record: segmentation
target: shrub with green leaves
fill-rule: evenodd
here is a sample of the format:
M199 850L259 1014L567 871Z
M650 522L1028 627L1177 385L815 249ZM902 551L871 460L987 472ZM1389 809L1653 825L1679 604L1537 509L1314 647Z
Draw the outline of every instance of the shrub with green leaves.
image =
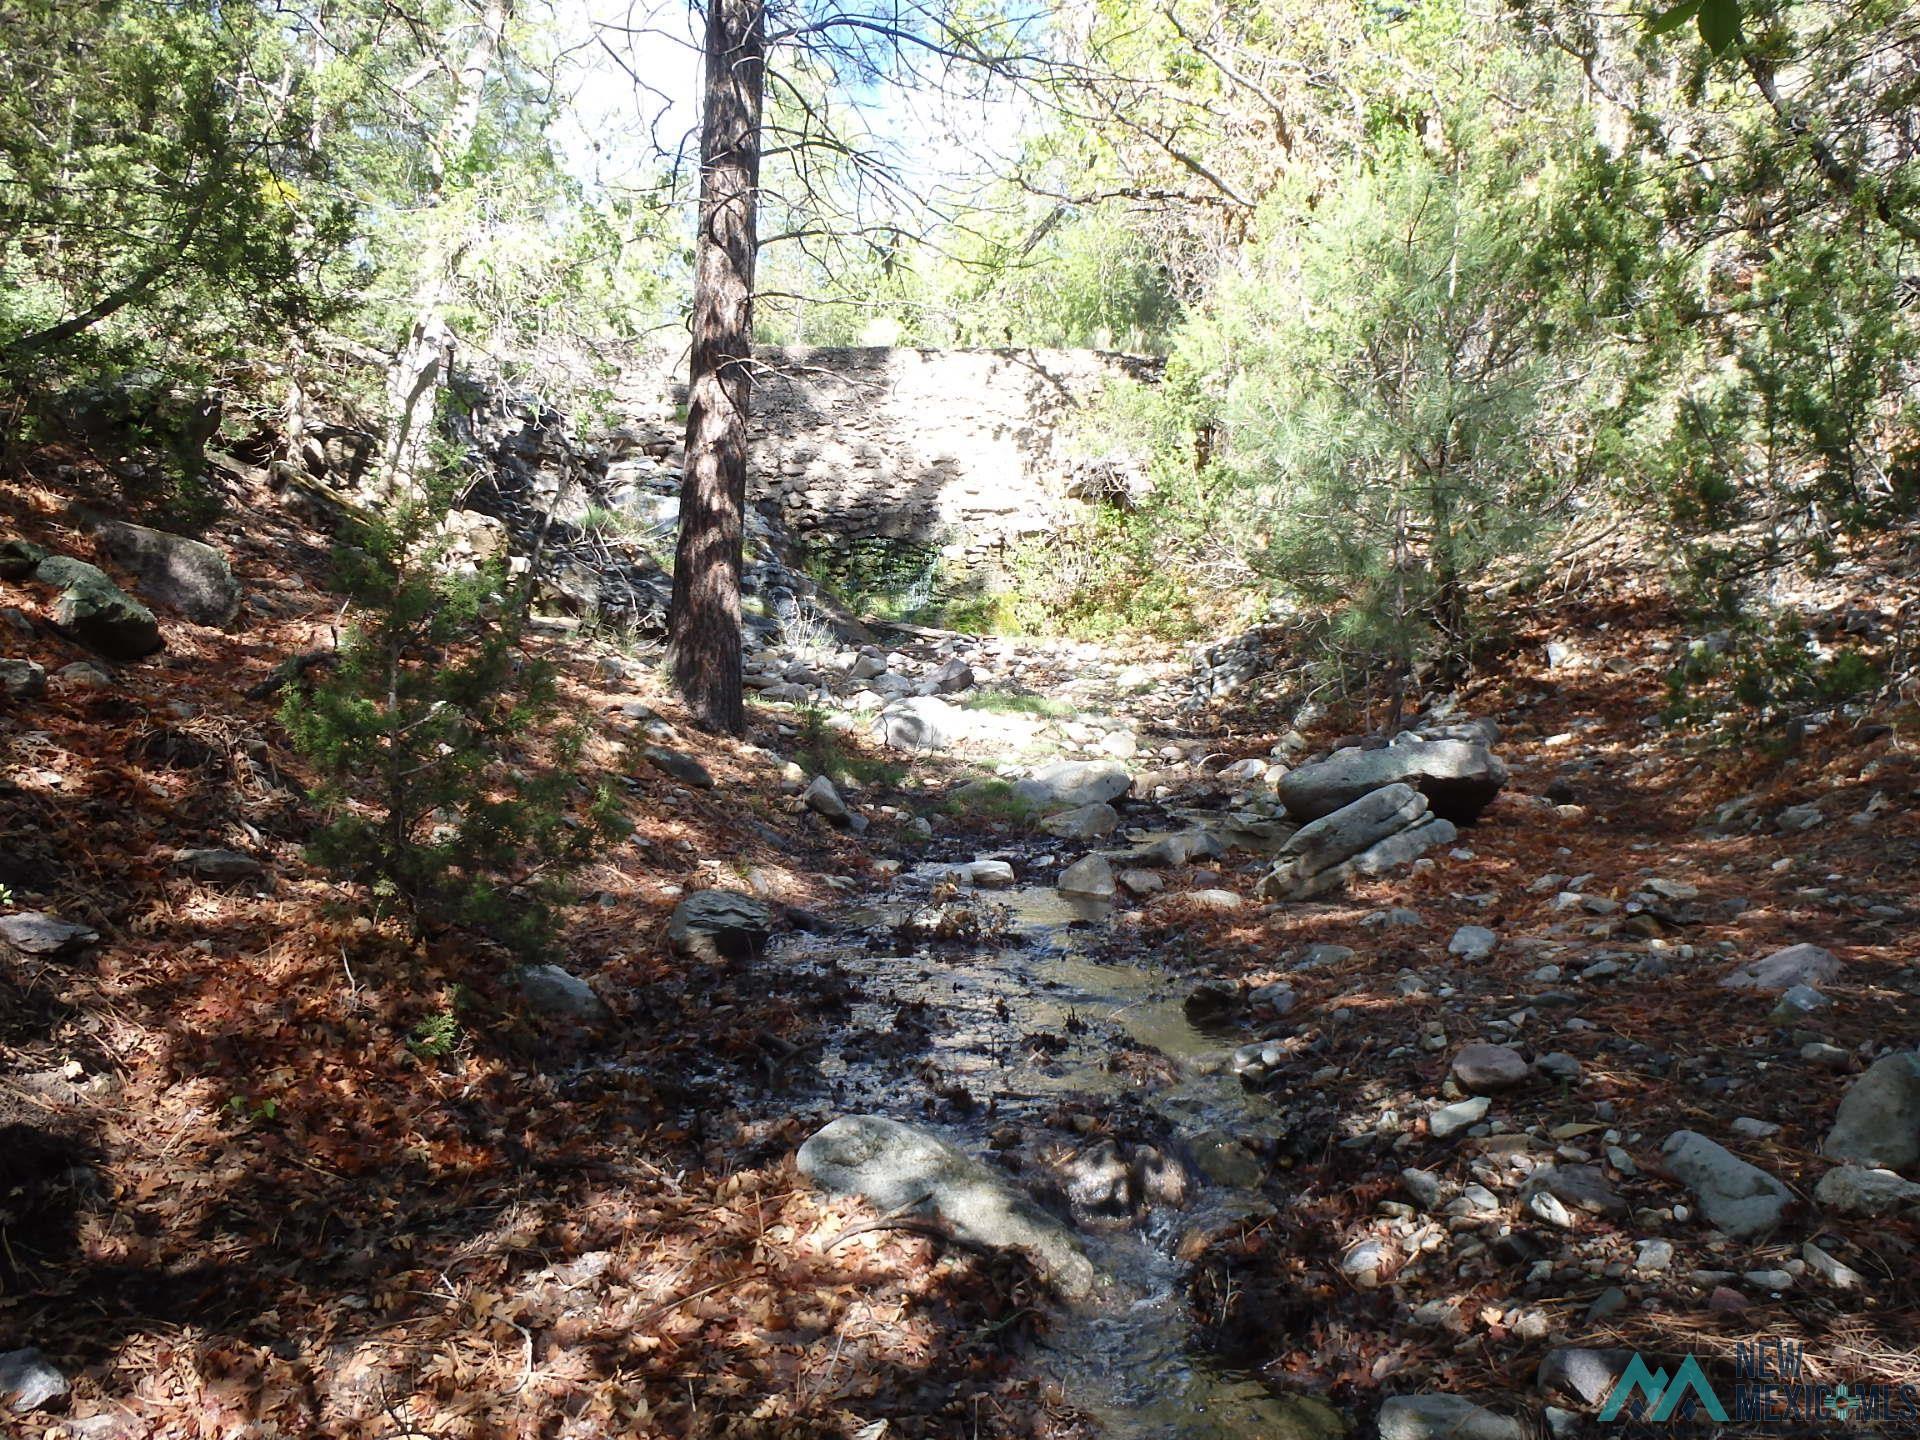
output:
M500 572L456 575L445 566L437 526L447 507L441 494L414 499L363 525L337 554L341 583L352 604L351 625L340 642L337 666L310 693L289 698L282 717L297 746L328 777L320 795L328 817L310 845L315 861L370 887L380 905L406 914L418 934L437 926L471 926L528 955L544 947L565 881L620 824L610 791L591 791L577 772L581 732L560 722L553 672L524 648L520 613L505 597Z
M1816 643L1801 619L1783 614L1768 624L1752 622L1693 643L1667 674L1668 717L1678 722L1706 726L1733 720L1738 735L1746 737L1756 724L1762 728L1780 726L1811 713L1866 698L1885 682L1881 668L1860 649L1843 646L1828 648Z

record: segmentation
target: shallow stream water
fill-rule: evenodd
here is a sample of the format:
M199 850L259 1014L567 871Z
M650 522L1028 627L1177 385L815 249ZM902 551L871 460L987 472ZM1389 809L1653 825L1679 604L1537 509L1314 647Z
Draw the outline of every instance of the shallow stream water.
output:
M791 964L832 964L861 982L851 1022L832 1037L818 1069L847 1109L880 1113L936 1132L974 1154L986 1154L991 1131L1009 1122L1034 1121L1072 1099L1141 1101L1185 1134L1257 1128L1271 1107L1241 1085L1228 1064L1233 1038L1205 1033L1188 1020L1183 1003L1191 986L1143 956L1137 964L1113 963L1091 954L1110 907L1040 888L972 894L965 902L998 922L977 940L884 946L805 936L784 952ZM1196 1343L1176 1252L1183 1234L1271 1212L1256 1190L1215 1185L1196 1171L1189 1205L1179 1210L1158 1209L1138 1228L1081 1230L1080 1237L1103 1282L1095 1299L1056 1316L1042 1360L1072 1403L1121 1440L1176 1436L1180 1440L1311 1440L1340 1433L1334 1411L1307 1396L1276 1396L1253 1375L1217 1365ZM983 1103L968 1116L928 1125L919 1088L903 1085L898 1054L878 1051L865 1038L895 1032L909 1013L925 1026L923 1058ZM905 898L850 915L849 924L871 937L888 936L919 907ZM1136 1068L1109 1063L1127 1040L1171 1061L1164 1085L1140 1081Z

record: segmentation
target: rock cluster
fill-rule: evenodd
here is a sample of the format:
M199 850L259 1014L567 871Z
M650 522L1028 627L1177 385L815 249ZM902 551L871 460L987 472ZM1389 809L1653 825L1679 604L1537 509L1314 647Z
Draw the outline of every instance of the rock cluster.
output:
M1432 847L1453 842L1458 834L1452 822L1431 815L1426 797L1405 783L1392 783L1373 790L1307 824L1286 841L1272 870L1260 883L1258 892L1262 898L1285 901L1304 900L1336 890L1352 877L1380 874L1419 857Z
M1474 725L1408 732L1377 748L1349 747L1335 751L1330 757L1294 768L1278 782L1279 797L1291 816L1308 821L1332 814L1365 795L1388 785L1406 784L1420 791L1435 816L1461 824L1474 822L1510 779L1506 765L1490 751L1491 728Z

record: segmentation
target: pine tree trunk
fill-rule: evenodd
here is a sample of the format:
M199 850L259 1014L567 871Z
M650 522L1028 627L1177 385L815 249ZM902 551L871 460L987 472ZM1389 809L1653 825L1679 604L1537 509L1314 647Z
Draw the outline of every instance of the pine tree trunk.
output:
M740 596L747 475L747 431L751 392L751 335L765 38L764 0L708 0L699 231L697 241L685 468L670 617L672 665L676 683L701 725L736 735L744 730Z

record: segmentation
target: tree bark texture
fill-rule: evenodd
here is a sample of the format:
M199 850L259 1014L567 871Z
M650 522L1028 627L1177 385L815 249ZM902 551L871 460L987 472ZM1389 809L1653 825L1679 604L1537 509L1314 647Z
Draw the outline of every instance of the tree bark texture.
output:
M708 0L701 150L701 186L693 302L687 435L670 623L672 666L676 683L701 725L735 735L744 731L740 597L748 457L747 431L752 387L752 314L765 50L765 0Z

